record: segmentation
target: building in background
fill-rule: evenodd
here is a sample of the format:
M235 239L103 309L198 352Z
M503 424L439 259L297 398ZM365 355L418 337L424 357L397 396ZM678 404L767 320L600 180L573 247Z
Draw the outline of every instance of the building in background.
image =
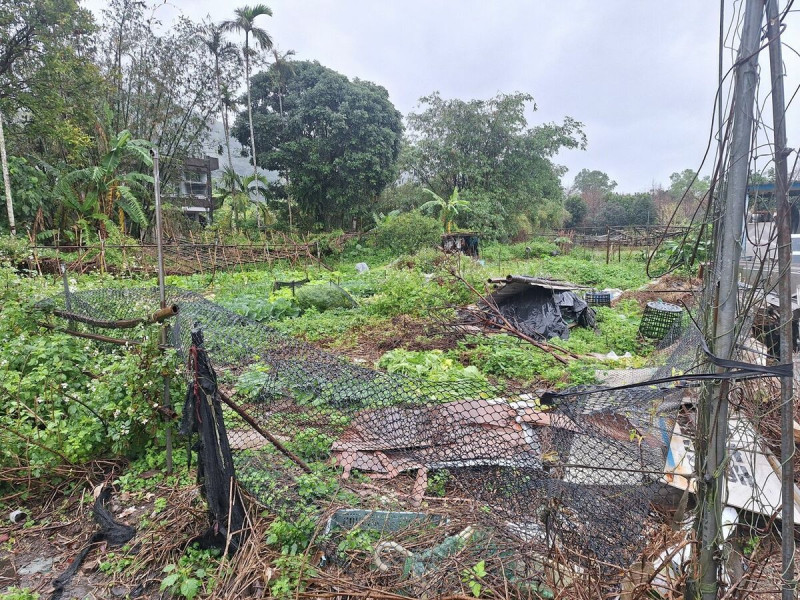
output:
M213 211L221 206L221 200L213 199L212 180L213 172L219 170L219 158L207 156L203 158L188 158L181 167L180 178L177 188L172 194L166 197L166 201L180 208L187 217L200 222L204 226L213 222Z

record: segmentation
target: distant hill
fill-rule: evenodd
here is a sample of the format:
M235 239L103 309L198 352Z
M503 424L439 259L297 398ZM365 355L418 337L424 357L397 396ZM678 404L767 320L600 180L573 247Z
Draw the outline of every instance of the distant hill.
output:
M219 159L220 166L220 170L212 173L213 179L220 178L222 169L228 164L227 153L225 143L224 127L221 121L217 120L212 126L207 139L204 149L206 154ZM235 172L240 175L244 176L252 174L252 165L249 158L249 151L246 156L242 156L243 145L235 138L231 137L231 156ZM266 176L269 181L275 181L279 178L276 172L264 170L259 167L259 173Z

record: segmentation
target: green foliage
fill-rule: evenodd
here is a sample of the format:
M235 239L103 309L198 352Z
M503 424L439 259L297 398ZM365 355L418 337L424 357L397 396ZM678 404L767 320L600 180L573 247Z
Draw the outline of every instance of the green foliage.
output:
M91 148L91 132L97 123L100 101L104 92L104 84L92 59L93 52L89 50L94 42L96 28L91 12L74 0L21 0L0 3L0 84L3 91L2 110L9 153L19 156L37 155L47 160L81 161Z
M336 439L312 427L301 429L288 444L294 452L307 461L321 461L326 459L330 454L331 445Z
M252 365L245 370L238 378L236 383L235 390L237 395L247 400L256 400L260 392L270 379L267 366L261 365Z
M523 93L501 94L487 100L446 100L435 92L420 99L421 112L408 114L410 148L404 153L402 169L417 182L430 187L438 194L448 194L456 185L461 192L478 192L490 194L503 206L506 223L502 237L517 234L516 215L524 214L535 226L559 224L563 216L561 206L562 189L559 181L564 169L551 161L560 149L584 147L586 142L581 123L567 116L561 124L551 123L528 127L526 112L534 105L532 96ZM489 215L485 205L481 210L482 217Z
M671 268L678 268L693 271L696 264L708 261L711 257L713 240L713 228L711 224L705 227L693 227L685 238L677 238L664 241L659 248L656 257L663 261Z
M161 401L162 371L175 372L176 360L174 352L163 353L158 348L154 329L148 343L133 350L100 348L88 341L64 334L47 332L35 325L40 316L32 312L28 302L27 282L17 277L8 269L0 267L0 281L14 279L18 285L3 289L0 305L0 394L4 399L0 420L0 465L29 466L35 476L44 473L49 466L63 462L80 463L107 451L120 455L139 453L152 440L160 435L163 426L158 416L158 406Z
M111 551L104 555L103 560L98 565L99 570L104 573L113 575L121 573L133 564L133 559L129 556Z
M330 283L328 284L306 285L296 290L296 301L299 307L304 310L313 308L320 312L324 312L331 309L345 309L354 307L354 302L347 292L340 287Z
M591 170L584 168L575 176L573 187L583 194L591 192L596 192L600 194L606 194L610 193L617 187L617 183L613 180L604 172L597 170Z
M208 594L212 593L217 580L213 574L219 561L219 550L213 549L204 550L196 546L192 546L187 548L184 554L176 564L168 564L161 570L165 575L160 584L160 591L167 591L175 597L192 600L200 594Z
M301 311L297 304L289 298L278 297L271 301L263 298L263 296L245 296L243 295L224 302L226 307L246 317L262 322L267 322L276 321L299 316Z
M567 227L571 228L580 226L583 222L588 212L588 207L586 202L579 196L570 196L565 200L564 207L565 209L570 215L564 224Z
M401 315L418 316L427 316L431 308L438 308L469 301L470 297L469 292L459 283L454 281L450 278L438 281L426 279L425 275L417 271L402 271L392 270L386 272L386 277L381 284L379 293L364 302L367 312L372 315L389 316Z
M377 366L391 373L397 373L426 379L430 381L449 381L470 380L485 381L485 378L475 366L464 367L452 358L446 356L441 350L423 351L411 351L400 349L395 349L386 353L379 359Z
M408 253L423 249L441 245L442 225L434 219L417 212L401 213L389 221L381 223L375 230L375 242L378 248L389 249L396 253Z
M475 190L468 190L461 192L461 197L469 202L469 211L463 212L458 216L457 221L459 228L479 234L482 242L495 241L505 241L511 238L513 234L519 230L519 223L515 223L510 219L502 200L502 193L496 193L491 191Z
M483 559L471 567L463 569L461 574L463 582L467 584L475 599L480 597L483 586L480 582L486 576L485 561Z
M439 497L445 497L447 484L449 482L451 477L450 472L446 469L440 469L428 474L428 482L426 491L427 495Z
M603 207L598 215L596 224L600 226L636 226L653 225L658 223L658 213L650 193L630 194L622 194L610 193L605 196Z
M147 225L148 219L136 194L143 194L145 184L154 182L149 174L134 171L120 173L123 159L131 157L149 167L153 166L149 153L150 143L141 139L133 139L130 131L124 130L109 142L109 151L102 156L96 165L73 171L65 175L57 190L66 204L84 218L112 217L112 208L119 208L138 226L143 227Z
M431 190L426 188L422 190L433 198L419 207L420 213L430 209L438 210L443 227L449 234L451 231L453 220L458 216L459 212L469 212L469 201L463 199L459 199L459 192L457 185L447 199L440 196Z
M522 341L504 334L499 334L487 338L481 337L469 338L459 344L461 359L475 365L479 365L482 372L488 375L493 375L504 379L525 382L541 380L552 382L564 381L565 368L551 356Z
M371 553L374 549L374 545L381 533L375 530L363 530L359 527L355 527L347 532L337 545L337 553L340 558L345 558L349 552Z
M675 172L670 175L670 184L669 193L675 199L685 198L689 202L697 202L707 193L710 187L710 176L699 177L696 171L690 169L686 169L680 172Z
M310 227L322 225L326 229L349 226L353 217L371 218L370 200L396 177L395 163L399 154L403 127L400 113L394 108L385 89L367 81L352 80L315 62L295 61L281 75L282 87L274 86L276 65L252 77L253 118L256 125L255 138L259 164L288 175L288 193L297 206L302 220ZM245 117L240 115L233 129L234 135L245 144L249 136Z
M26 588L18 588L13 586L0 593L0 600L39 600L41 595Z
M309 558L304 555L283 552L279 558L275 561L274 565L279 574L270 587L272 594L277 598L291 598L296 596L297 592L305 589L307 581L312 577L316 576L317 570L309 564Z

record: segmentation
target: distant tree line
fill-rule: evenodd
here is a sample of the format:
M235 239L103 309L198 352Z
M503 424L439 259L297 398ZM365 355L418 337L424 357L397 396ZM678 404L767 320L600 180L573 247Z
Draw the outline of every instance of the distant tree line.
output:
M674 225L685 225L689 223L698 206L705 198L709 189L710 182L708 177L698 177L695 171L688 169L670 174L670 186L667 190L655 185L650 191L630 194L614 192L618 184L602 171L583 169L577 174L564 202L564 207L568 215L564 223L564 227L615 227L664 225L670 223Z
M223 168L215 177L214 194L221 203L214 227L224 234L273 228L297 232L357 227L364 230L406 212L419 216L399 221L433 227L421 217L437 220L440 228L474 231L489 239L520 239L538 229L568 226L641 225L686 221L709 185L688 170L672 175L669 188L634 194L618 194L615 182L602 171L581 170L566 191L560 183L567 170L556 161L559 151L587 147L583 124L567 115L560 122L531 123L537 107L530 93L502 93L487 99L451 99L434 92L420 99L419 108L403 118L382 86L340 74L315 61L295 61L293 51L280 51L264 25L273 12L265 4L237 7L226 21L215 23L182 17L167 26L158 22L158 9L137 0L110 0L98 21L75 0L22 0L0 4L0 114L3 118L14 213L20 230L34 232L39 239L84 242L102 237L146 234L152 228L153 198L151 147L160 149L162 186L166 193L177 184L184 159L206 153L212 124L221 122L226 142L215 149ZM253 170L245 174L235 170L230 138L238 139ZM266 179L259 167L276 174ZM8 224L3 212L0 229Z

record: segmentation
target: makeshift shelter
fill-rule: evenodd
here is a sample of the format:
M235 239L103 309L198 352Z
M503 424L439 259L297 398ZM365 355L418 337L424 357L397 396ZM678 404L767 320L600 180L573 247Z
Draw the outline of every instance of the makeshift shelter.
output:
M447 233L442 235L442 247L445 252L455 253L459 252L465 255L475 258L479 258L479 243L480 239L477 233L471 232L460 232L456 233Z
M569 338L569 331L572 326L595 327L596 312L573 291L582 287L571 283L527 276L508 275L505 279L490 279L489 283L499 285L498 289L487 298L487 302L497 308L501 315L522 332L534 338L547 339L558 337L565 340Z

